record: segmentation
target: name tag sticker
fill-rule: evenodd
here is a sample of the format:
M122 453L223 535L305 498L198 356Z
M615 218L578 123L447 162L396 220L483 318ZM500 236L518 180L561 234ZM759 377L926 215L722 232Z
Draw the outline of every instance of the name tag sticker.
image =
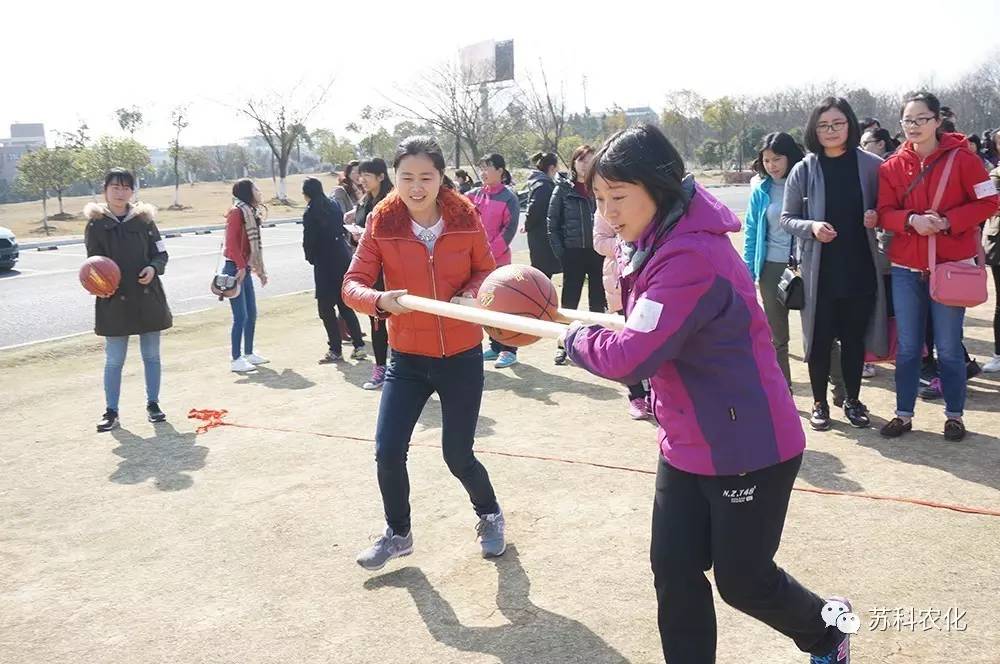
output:
M167 251L166 250L166 245L164 241L162 240L158 240L155 244L157 251L162 253Z
M996 187L992 179L986 179L988 180L975 185L974 189L977 199L981 199L998 193Z
M637 301L635 306L626 320L625 327L640 333L648 333L657 328L663 308L661 303L642 297Z

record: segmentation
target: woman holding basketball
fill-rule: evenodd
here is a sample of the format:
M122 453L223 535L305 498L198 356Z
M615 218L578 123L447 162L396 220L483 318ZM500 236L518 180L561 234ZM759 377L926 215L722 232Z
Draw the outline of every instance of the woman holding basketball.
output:
M85 244L88 256L106 256L118 265L121 275L120 286L108 297L98 297L95 303L95 333L105 337L106 361L104 371L106 410L96 428L99 433L109 431L119 426L119 401L122 371L131 335L138 335L144 368L147 402L147 419L154 423L163 422L167 418L158 405L161 376L160 332L172 326L172 317L159 276L164 273L168 258L165 245L154 222L155 208L145 203L131 204L135 181L131 172L115 168L106 174L104 182L105 204L89 203L83 211L88 221L85 231Z
M504 520L488 475L472 451L483 391L482 327L467 322L411 311L396 300L405 293L446 301L457 295L474 298L479 287L495 266L484 228L473 205L454 189L444 174L446 159L434 138L414 137L400 143L394 161L397 188L371 214L344 283L344 300L353 308L386 321L393 355L386 374L376 428L377 475L387 524L383 535L356 559L361 566L372 571L382 568L389 560L412 553L413 537L410 528L409 481L405 459L412 432L429 397L436 392L442 405L442 452L450 471L463 483L479 519L477 527L483 557L501 556L505 551ZM386 291L373 287L383 274Z
M650 378L661 449L652 519L651 561L658 602L658 621L664 658L672 664L715 662L716 620L711 587L704 574L711 566L722 600L788 636L817 663L842 664L849 661L849 636L826 626L821 614L825 601L802 586L774 563L792 487L801 462L805 439L797 411L776 358L764 312L757 303L753 281L727 235L741 228L736 216L685 173L682 157L657 127L641 124L613 135L597 153L589 179L601 213L622 240L618 251L626 324L622 332L573 324L563 340L571 361L595 374L630 385Z

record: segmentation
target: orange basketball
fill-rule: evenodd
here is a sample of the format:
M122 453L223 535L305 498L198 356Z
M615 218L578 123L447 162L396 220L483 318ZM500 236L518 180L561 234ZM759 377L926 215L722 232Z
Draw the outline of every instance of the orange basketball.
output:
M84 288L90 293L97 296L110 296L118 289L121 278L121 273L117 264L110 258L103 256L94 256L89 258L84 262L79 271L79 279Z
M494 270L485 280L479 290L478 300L481 307L493 311L523 316L546 321L557 321L558 296L555 288L551 281L538 269L524 265L507 265ZM494 339L504 344L517 347L528 345L539 340L539 337L492 327L484 327L488 334Z

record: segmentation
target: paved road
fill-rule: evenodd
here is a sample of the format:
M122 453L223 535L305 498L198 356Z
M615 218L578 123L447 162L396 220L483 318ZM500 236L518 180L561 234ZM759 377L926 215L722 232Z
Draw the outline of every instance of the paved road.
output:
M90 331L93 326L93 299L84 292L77 281L77 270L86 255L83 245L70 245L48 252L22 251L17 270L0 275L0 348ZM222 233L218 231L207 235L187 235L167 240L170 261L163 280L172 311L178 314L225 306L208 292L209 283L217 264ZM262 230L270 281L267 287L257 289L258 299L312 289L312 269L304 260L301 247L301 225L284 224ZM749 193L747 187L716 188L712 192L738 213L744 209ZM526 236L519 232L513 247L515 251L526 249Z

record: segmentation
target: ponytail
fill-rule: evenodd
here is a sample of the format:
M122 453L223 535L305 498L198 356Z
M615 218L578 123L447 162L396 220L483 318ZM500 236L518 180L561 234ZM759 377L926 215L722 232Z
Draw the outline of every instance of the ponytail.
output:
M505 167L502 171L502 175L501 180L504 185L511 185L513 180L511 174Z

